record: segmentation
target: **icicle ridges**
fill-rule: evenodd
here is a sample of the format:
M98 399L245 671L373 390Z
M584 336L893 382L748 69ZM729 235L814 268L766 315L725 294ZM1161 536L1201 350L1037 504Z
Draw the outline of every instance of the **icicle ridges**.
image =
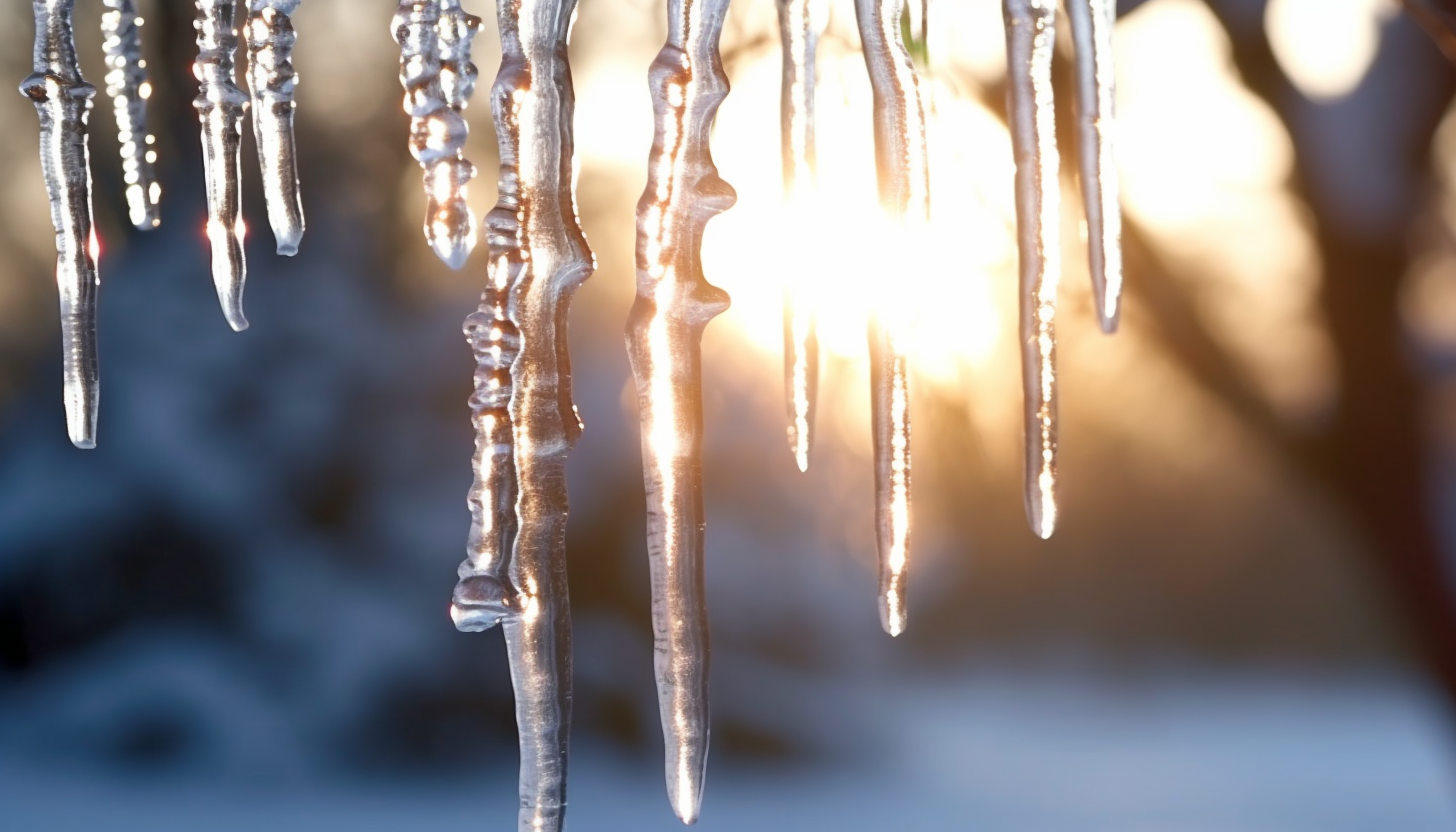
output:
M248 78L254 131L260 162L265 200L278 254L291 256L297 252L305 227L300 195L294 132L295 89L298 80L291 61L296 37L290 16L297 10L301 0L249 0L250 13L245 30L249 54Z
M816 171L814 121L815 63L820 28L814 0L777 0L783 58L781 117L784 193L794 215L803 209L803 198L813 188ZM785 390L788 415L788 441L800 471L808 471L816 412L819 367L817 334L804 274L797 273L801 265L795 263L786 283L784 318Z
M237 86L235 57L238 41L235 0L196 0L198 57L194 65L194 73L199 83L199 93L193 104L201 120L204 166L208 203L207 235L212 249L212 273L217 293L226 319L234 330L241 331L248 327L242 306L246 269L243 245L245 227L240 214L240 160L241 126L248 104L248 96Z
M656 679L666 751L667 788L674 811L687 824L695 821L699 812L709 739L708 669L709 643L703 573L705 519L701 486L701 463L703 431L701 337L706 324L729 307L728 294L706 282L701 265L701 239L706 222L732 205L737 195L719 176L708 149L711 124L729 86L717 47L729 0L667 0L669 38L648 71L655 116L655 136L649 162L647 187L637 206L637 297L627 324L627 348L637 387L647 504L648 551L651 576Z
M1026 439L1026 508L1033 531L1042 538L1050 537L1056 525L1057 437L1057 392L1055 358L1055 321L1059 275L1059 168L1052 89L1052 63L1055 44L1055 0L1003 0L1007 39L1008 81L1008 113L1016 165L1016 197L1020 259L1020 331L1023 366L1024 420Z
M155 141L147 127L147 101L151 92L141 48L140 29L143 21L137 14L134 0L104 0L108 10L102 16L103 46L107 69L105 78L107 95L112 99L117 125L129 218L136 229L149 230L160 225L159 209L160 188L155 176Z
M403 0L393 18L394 37L401 49L400 80L405 90L404 109L411 118L410 150L425 172L424 180L427 203L424 236L438 256L455 270L463 266L477 241L476 220L466 201L467 188L477 169L462 155L469 130L462 113L476 85L477 70L470 60L471 42L479 27L480 19L462 12L458 0Z
M1116 0L1065 0L1075 50L1076 106L1079 143L1080 176L1086 216L1089 260L1094 299L1101 327L1107 334L1115 331L1118 322L1123 279L1121 251L1121 220L1116 162L1113 154L1115 126L1114 109L1114 70L1112 36L1116 11Z
M99 386L96 334L96 304L99 281L96 263L97 245L93 228L87 121L96 89L82 78L76 55L72 19L74 0L33 0L36 29L33 56L33 72L20 84L20 91L34 102L40 121L40 159L49 197L57 249L56 279L59 292L63 351L64 400L70 439L79 449L95 447Z
M477 436L469 559L462 565L451 613L460 629L474 631L503 623L514 686L521 753L519 829L523 832L559 832L564 820L571 695L571 637L566 577L566 454L583 429L572 401L566 324L569 300L593 269L592 256L577 222L572 191L574 95L566 51L576 0L519 0L497 6L504 58L491 97L501 156L498 205L488 214L489 280L479 310L467 319L466 332L478 362L472 407ZM441 27L473 31L476 24L458 16ZM446 48L446 67L463 58ZM459 12L457 4L447 2L446 19Z
M924 115L914 65L900 34L904 0L856 0L856 10L864 55L873 90L875 139L881 201L897 233L923 231L929 216L929 176ZM875 466L877 538L880 566L878 597L882 628L894 637L906 628L906 576L910 544L910 498L911 472L908 361L902 345L904 322L894 309L875 311L870 326L872 421ZM897 291L894 286L885 286L887 294ZM896 307L893 297L887 307Z

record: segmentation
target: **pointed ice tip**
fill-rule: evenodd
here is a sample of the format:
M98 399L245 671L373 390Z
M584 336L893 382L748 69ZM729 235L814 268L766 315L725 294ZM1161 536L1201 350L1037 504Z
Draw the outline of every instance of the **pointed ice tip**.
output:
M224 309L224 314L227 321L232 330L236 332L241 332L249 329L249 323L243 313L241 308Z
M1101 331L1105 334L1110 335L1116 333L1119 323L1119 317L1115 312L1113 315L1099 314L1099 320Z
M1034 496L1028 498L1026 506L1028 519L1031 529L1036 536L1043 540L1050 539L1054 532L1057 520L1057 508L1055 503L1048 504Z
M286 256L291 257L297 254L299 249L299 239L291 239L278 238L276 248L276 253L281 256Z
M436 254L443 262L453 270L459 270L464 267L471 253L473 246L466 243L451 244L450 241L441 239L433 247Z
M90 435L80 436L73 434L70 437L72 443L76 448L86 450L96 449L96 440L94 434Z
M674 812L684 825L693 826L700 816L701 800L701 790L696 790L690 795L680 795L674 794L672 800L672 807ZM688 801L688 805L683 804L684 799Z
M706 736L700 740L683 740L669 759L668 792L671 807L678 818L687 826L696 822L700 814L707 755Z

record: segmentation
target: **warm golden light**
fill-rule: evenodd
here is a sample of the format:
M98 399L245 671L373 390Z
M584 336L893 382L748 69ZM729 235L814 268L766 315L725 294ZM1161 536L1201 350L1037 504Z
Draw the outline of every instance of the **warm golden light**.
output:
M1395 0L1269 0L1265 10L1265 26L1271 48L1280 66L1291 81L1304 95L1315 100L1331 100L1344 97L1358 86L1374 61L1383 24L1399 10Z

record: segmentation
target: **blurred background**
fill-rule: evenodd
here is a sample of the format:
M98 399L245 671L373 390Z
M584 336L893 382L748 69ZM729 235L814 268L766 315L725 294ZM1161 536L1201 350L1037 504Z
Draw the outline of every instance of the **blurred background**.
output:
M736 0L722 44L733 90L719 115L713 155L740 202L707 227L705 271L735 302L705 335L709 589L713 630L713 747L703 829L1253 830L1456 830L1456 572L1456 72L1412 21L1388 0L1123 0L1116 38L1129 293L1120 333L1105 338L1093 322L1074 172L1064 168L1062 520L1050 543L1029 533L1021 505L1011 154L1004 122L1004 45L997 0L931 0L921 68L929 119L936 232L913 262L871 271L877 222L869 91L849 1L829 1L818 70L820 184L813 212L786 213L781 190L778 123L780 54L773 1ZM307 0L297 14L298 131L309 233L297 258L273 256L249 130L244 151L251 330L232 334L218 310L208 271L189 3L152 0L143 6L164 200L163 228L139 234L127 224L110 103L99 96L91 121L96 217L102 243L100 449L81 453L67 442L61 403L52 238L30 102L0 94L0 825L9 830L136 829L511 828L517 757L510 687L499 634L459 635L445 614L468 527L470 355L459 330L485 282L482 252L454 274L423 244L421 173L407 153L389 1ZM579 213L599 263L571 313L577 397L588 430L571 459L570 575L577 650L571 829L671 830L653 689L640 458L622 331L633 292L634 211L653 134L645 71L666 35L660 1L583 0L572 47L578 102ZM876 621L864 320L886 283L915 301L915 543L908 633L891 642ZM780 300L793 274L815 285L824 360L819 438L810 472L798 474L784 439ZM500 57L492 7L475 0L482 87L470 112L477 216L494 203L495 147L485 92ZM0 3L0 77L25 77L33 31L24 2ZM100 86L99 2L76 10L83 69ZM1071 114L1066 62L1056 91Z

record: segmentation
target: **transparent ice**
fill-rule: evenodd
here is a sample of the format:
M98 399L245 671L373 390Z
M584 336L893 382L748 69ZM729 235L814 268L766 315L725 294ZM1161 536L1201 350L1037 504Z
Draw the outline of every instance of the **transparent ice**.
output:
M777 0L783 60L781 119L784 191L792 216L800 216L804 195L812 191L816 174L814 107L817 43L825 20L818 0ZM819 366L816 326L807 290L808 275L789 274L785 294L784 323L785 388L788 415L788 441L800 471L808 471L817 403Z
M1029 521L1035 534L1046 539L1055 531L1058 509L1056 498L1058 438L1056 348L1055 325L1060 267L1060 185L1052 77L1056 16L1056 0L1003 0L1008 69L1008 116L1016 165L1016 194L1020 272L1020 334L1022 347L1025 447L1025 502ZM1076 54L1074 63L1081 180L1087 221L1089 258L1096 307L1103 332L1113 332L1117 326L1122 286L1121 223L1113 142L1113 80L1112 31L1116 5L1108 0L1066 0Z
M160 225L159 207L160 188L155 175L155 140L147 125L147 103L151 90L141 46L140 29L144 21L138 16L134 0L104 0L107 10L102 17L103 48L106 62L106 92L112 100L116 119L129 217L135 228L146 230Z
M194 104L200 118L208 208L207 235L210 242L213 280L226 320L235 331L242 331L248 326L242 307L246 268L243 246L245 228L240 211L240 152L242 123L248 106L248 97L236 83L236 52L238 41L235 0L196 0L197 19L195 23L199 53L193 69L200 86Z
M466 201L468 186L477 170L462 154L470 130L462 113L476 85L477 70L470 60L471 43L478 30L480 19L465 13L457 0L403 0L393 18L393 35L401 50L400 80L405 90L404 109L411 118L410 150L423 169L427 204L424 234L436 254L455 270L463 266L477 241L476 220Z
M900 32L905 0L855 0L858 24L874 100L874 129L881 203L893 226L891 233L910 235L926 226L929 214L929 175L924 114L915 68ZM879 558L878 602L882 628L894 637L906 627L906 583L910 541L910 502L911 470L908 362L903 346L903 319L877 311L871 318L869 333L877 539Z
M1122 286L1121 225L1117 171L1114 153L1114 66L1112 37L1116 12L1116 0L1065 0L1075 52L1075 89L1080 173L1087 227L1089 262L1095 304L1103 332L1115 332L1119 316Z
M249 16L244 30L249 52L248 79L251 99L253 127L259 156L266 207L278 254L296 255L305 227L300 197L294 132L295 88L298 80L291 60L296 37L290 16L296 12L301 0L248 0Z
M498 205L487 215L488 281L479 309L466 320L465 332L477 362L471 417L476 428L475 477L468 501L473 518L467 559L461 566L451 612L458 628L473 632L503 625L514 688L521 750L519 830L558 832L564 820L571 697L571 635L566 575L566 454L583 430L572 400L566 325L569 300L595 266L577 220L572 193L574 92L566 53L576 0L522 0L497 6L503 59L491 96L501 158ZM461 20L450 25L475 27L479 21Z
M627 325L627 345L637 390L647 503L647 537L651 583L655 673L666 752L666 784L673 810L687 824L695 821L699 812L709 739L709 641L703 571L705 521L701 477L703 424L701 338L705 325L729 306L728 294L706 282L701 267L701 241L706 222L732 205L737 194L718 174L709 151L710 126L729 88L718 48L729 0L667 0L668 39L648 71L656 124L646 188L637 206L637 295Z
M96 336L96 304L99 281L96 263L96 243L93 225L87 121L96 89L82 78L77 60L72 22L73 0L33 0L35 35L32 73L20 84L20 91L33 101L40 120L40 155L56 237L57 258L56 279L59 292L63 355L64 400L70 439L79 448L95 447L99 381Z

